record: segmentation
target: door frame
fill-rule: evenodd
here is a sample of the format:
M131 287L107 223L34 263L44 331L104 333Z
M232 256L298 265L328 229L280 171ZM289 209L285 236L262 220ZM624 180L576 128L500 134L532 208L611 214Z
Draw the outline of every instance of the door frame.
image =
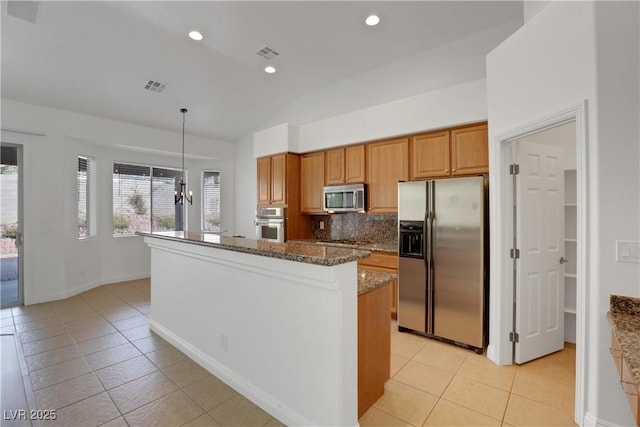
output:
M26 173L33 170L33 163L31 154L32 150L36 150L43 142L46 142L46 134L40 131L32 130L7 128L3 126L0 130L0 140L3 143L22 146L22 159L23 173L21 178L22 184L22 212L23 248L21 263L21 269L23 297L23 304L28 305L34 303L33 298L32 286L33 282L32 277L33 271L29 267L34 257L34 245L31 245L32 240L31 235L36 231L36 217L33 210L31 198L27 196L32 193L31 190L35 184L35 178L33 173Z
M576 127L577 203L577 235L578 241L576 267L577 278L576 285L576 366L575 410L574 419L581 425L587 396L584 385L586 376L586 352L584 346L587 342L585 329L589 281L586 269L589 263L587 249L589 245L588 223L589 183L587 124L587 101L583 101L522 124L494 136L490 150L490 165L496 165L490 168L490 242L491 248L490 270L492 274L490 278L490 343L487 350L487 357L499 366L512 364L512 348L508 333L512 330L513 308L513 265L509 253L513 240L513 230L511 226L514 205L511 176L509 172L509 166L512 161L511 150L511 142L563 124L574 122Z
M16 149L18 171L17 178L18 187L17 192L18 201L17 202L17 209L18 235L16 238L16 243L18 250L18 301L14 304L5 308L24 305L24 258L24 185L24 147L22 144L0 141L0 145Z

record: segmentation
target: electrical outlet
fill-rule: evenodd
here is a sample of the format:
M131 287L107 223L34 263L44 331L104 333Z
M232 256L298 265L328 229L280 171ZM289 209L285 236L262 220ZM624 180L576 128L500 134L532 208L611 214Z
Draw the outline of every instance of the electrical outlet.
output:
M324 221L320 221L319 223L319 227L322 231L323 230L325 229L325 225Z

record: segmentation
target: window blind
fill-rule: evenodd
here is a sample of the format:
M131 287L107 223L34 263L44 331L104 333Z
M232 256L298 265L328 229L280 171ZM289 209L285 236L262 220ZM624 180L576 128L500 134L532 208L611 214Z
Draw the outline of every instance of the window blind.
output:
M181 170L154 167L143 165L136 165L121 163L114 163L113 176L113 235L128 235L139 232L183 230L183 211L184 206L175 204L174 197L182 174Z
M153 168L151 197L152 209L152 231L167 231L174 230L181 231L184 229L183 212L183 205L176 204L174 199L175 191L179 191L179 183L182 175L182 171L178 170L158 168Z
M151 221L150 217L151 207L151 167L149 166L114 163L113 176L113 235L123 235L132 234L138 231L147 232L151 230Z
M95 235L95 197L92 193L95 186L94 180L95 170L95 161L92 157L78 156L77 171L77 216L78 238L84 239Z
M221 232L221 219L220 172L214 171L205 171L203 175L203 181L202 190L203 194L202 199L203 212L202 217L202 230L209 232Z

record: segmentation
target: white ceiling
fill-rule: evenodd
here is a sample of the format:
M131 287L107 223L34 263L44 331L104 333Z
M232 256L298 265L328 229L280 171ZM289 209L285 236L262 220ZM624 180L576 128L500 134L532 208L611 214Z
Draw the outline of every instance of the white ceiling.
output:
M11 99L174 131L181 130L181 107L188 108L188 133L234 142L306 95L373 69L513 21L522 21L522 2L447 1L377 2L343 1L285 2L141 1L43 1L38 3L36 23L31 23L7 14L7 1L2 1L1 82L2 96ZM268 61L255 53L267 45L281 53L273 62L278 72L269 76L262 70ZM143 90L149 79L168 83L162 94ZM377 27L366 27L363 19L370 13L377 13L383 21ZM200 42L192 41L185 35L192 29L198 29L206 38Z

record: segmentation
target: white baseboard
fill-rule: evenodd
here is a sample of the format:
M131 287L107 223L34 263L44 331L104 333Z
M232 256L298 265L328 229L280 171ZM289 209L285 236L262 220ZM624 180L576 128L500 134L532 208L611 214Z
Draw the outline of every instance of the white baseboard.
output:
M126 275L114 276L102 278L101 282L102 282L100 286L107 284L117 283L120 282L136 280L148 278L150 277L150 271L145 272Z
M225 366L174 334L150 318L149 323L150 329L179 349L196 362L219 379L287 426L305 426L316 425L314 423L295 411L273 398L272 396L229 369Z
M583 419L582 426L585 427L618 427L618 425L605 420L599 419L591 413L586 412Z
M108 284L126 281L137 280L150 277L150 272L145 272L143 273L138 273L130 275L116 276L90 282L77 286L71 289L65 289L64 291L51 293L47 294L37 295L33 297L29 297L25 294L25 305L49 302L72 297L86 291Z

